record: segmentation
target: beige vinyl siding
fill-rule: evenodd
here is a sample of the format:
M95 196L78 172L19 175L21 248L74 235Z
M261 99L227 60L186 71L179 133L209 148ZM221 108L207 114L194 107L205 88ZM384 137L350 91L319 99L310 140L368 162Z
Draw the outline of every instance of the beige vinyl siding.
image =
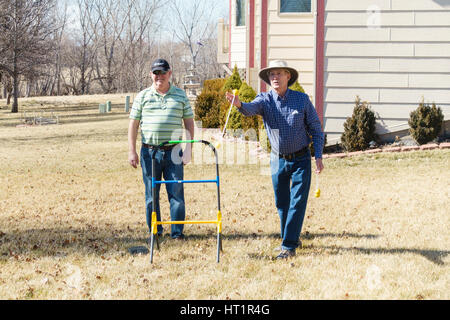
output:
M246 64L247 46L246 42L247 40L245 27L232 27L232 31L231 56L231 68L234 68L235 64L240 69L246 68Z
M366 11L368 7L376 6L383 10L390 10L390 4L392 0L343 0L345 1L339 0L325 0L325 11ZM407 2L409 0L402 0L403 2ZM421 1L423 0L418 0Z
M279 9L279 0L268 0L268 62L275 60L285 60L291 66L298 70L299 74L299 82L305 90L305 91L313 100L314 94L314 87L315 83L314 79L315 47L315 34L314 13L316 6L312 0L312 13L297 13L299 14L286 13L280 14Z
M407 0L409 1L401 0L390 0L392 5L391 10L399 10L424 11L429 11L433 10L442 11L443 9L450 10L450 2L447 0Z
M247 31L248 19L245 20L246 26L236 26L236 1L234 0L231 3L231 20L232 20L230 24L231 28L231 69L233 69L235 65L240 69L245 69L247 65Z
M247 81L249 85L253 87L256 92L259 92L260 82L258 74L260 69L261 63L261 0L255 0L255 14L254 21L255 25L254 34L254 68L248 68Z
M415 20L415 25L420 26L448 26L448 24L450 20L450 12L418 12L414 14Z
M325 12L325 22L326 26L355 26L357 27L366 26L368 16L366 12L357 11L355 12L339 12L339 15L335 14L335 11L330 12ZM384 11L382 15L382 23L386 25L393 26L414 26L414 12L388 12Z
M328 143L333 144L338 141L343 130L343 123L352 113L357 94L362 100L369 101L377 117L377 132L381 134L407 129L410 112L418 107L419 102L424 98L426 102L435 102L443 111L446 121L450 116L450 1L438 0L415 0L411 1L399 0L325 0L325 20L324 103L324 113L325 131L328 136ZM379 26L372 23L379 20Z

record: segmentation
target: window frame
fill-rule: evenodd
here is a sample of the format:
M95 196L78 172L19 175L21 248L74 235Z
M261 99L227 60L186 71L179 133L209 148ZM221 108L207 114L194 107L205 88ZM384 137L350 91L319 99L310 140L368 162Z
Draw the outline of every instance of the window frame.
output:
M235 20L234 27L238 28L242 28L246 27L247 21L246 12L247 0L236 0L235 3ZM244 24L242 25L238 25L238 9L239 11L238 1L244 1L243 19Z
M310 0L311 4L311 11L309 12L281 12L281 0L278 0L278 14L280 17L283 16L310 16L314 14L315 13L316 5L316 0Z

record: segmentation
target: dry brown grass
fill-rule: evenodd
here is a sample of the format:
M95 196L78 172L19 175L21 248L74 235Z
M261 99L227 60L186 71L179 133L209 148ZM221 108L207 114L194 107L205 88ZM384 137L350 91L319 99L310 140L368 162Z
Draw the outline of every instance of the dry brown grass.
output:
M124 112L125 99L127 95L133 100L135 93L127 94L99 95L80 96L38 97L23 98L19 99L19 113L13 114L9 113L10 107L6 107L6 100L0 100L0 126L15 126L23 123L24 118L37 117L49 118L58 116L60 124L72 123L84 123L92 121L96 122L101 121L107 121L114 119L123 118ZM99 104L103 104L111 100L112 112L105 114L99 114Z
M0 110L0 299L360 299L449 299L449 183L450 179L449 162L450 150L440 150L393 154L380 154L342 159L327 159L320 183L322 194L320 199L310 198L302 235L303 247L292 260L285 262L275 261L273 249L280 244L278 216L275 211L270 176L260 174L262 165L221 165L221 195L224 224L224 250L219 264L215 263L216 242L214 226L210 225L186 225L185 231L190 240L181 244L165 238L151 266L148 255L131 256L126 250L132 246L144 245L148 236L144 212L143 187L140 170L133 170L127 163L127 119L124 113L105 119L94 114L87 116L84 122L73 120L57 126L14 128L15 118L5 110ZM215 185L190 184L185 187L188 219L215 218L216 211ZM203 148L196 145L194 152L194 163L186 167L186 179L214 177L214 168L196 158ZM161 195L163 217L168 218L167 196L164 190Z

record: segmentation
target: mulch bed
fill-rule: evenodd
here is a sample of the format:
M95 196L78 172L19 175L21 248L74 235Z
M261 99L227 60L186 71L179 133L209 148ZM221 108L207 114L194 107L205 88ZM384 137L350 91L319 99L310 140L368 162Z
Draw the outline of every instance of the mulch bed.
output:
M324 152L323 157L324 159L331 158L343 158L360 155L374 154L379 153L386 152L390 153L395 152L401 152L418 151L427 150L442 149L446 149L450 148L450 142L443 142L441 143L432 143L421 145L422 146L416 145L399 145L395 143L363 151L349 152L332 152L330 153Z

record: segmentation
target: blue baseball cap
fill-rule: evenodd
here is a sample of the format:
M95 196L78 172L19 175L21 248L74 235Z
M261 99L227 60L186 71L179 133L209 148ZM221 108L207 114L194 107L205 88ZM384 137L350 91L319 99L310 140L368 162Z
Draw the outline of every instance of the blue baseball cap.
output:
M151 68L152 72L157 71L162 71L166 72L170 70L170 66L168 62L166 60L162 59L157 59L152 63L152 67Z

